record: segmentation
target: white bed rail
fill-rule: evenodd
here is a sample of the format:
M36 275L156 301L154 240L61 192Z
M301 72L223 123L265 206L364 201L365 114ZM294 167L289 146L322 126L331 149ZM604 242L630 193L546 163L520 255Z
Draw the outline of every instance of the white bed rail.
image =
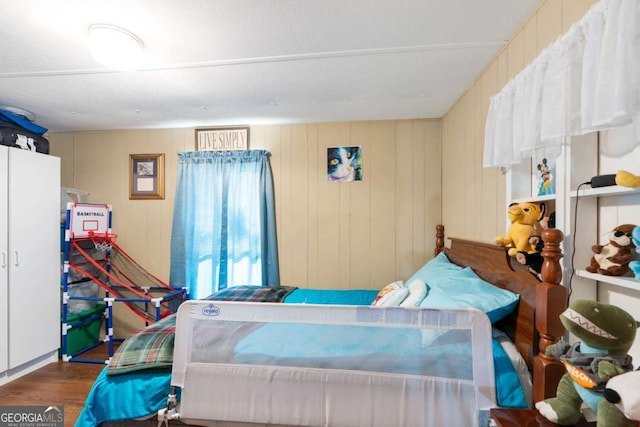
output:
M367 426L477 426L480 412L496 405L491 333L491 325L486 315L478 310L444 310L358 306L200 301L188 301L181 305L177 316L172 385L181 388L181 401L178 408L179 418L191 424L212 425L211 420L265 424L346 427ZM321 328L331 329L339 342L372 341L396 342L404 347L410 339L418 339L416 353L400 351L397 362L382 349L379 354L366 349L361 357L342 354L335 358L326 356L319 342L332 339L305 333L304 338L319 346L312 351L310 359L300 357L301 345L293 335L276 333L306 327L315 334ZM438 340L448 331L459 331L448 336L465 336L471 357L453 367L457 372L469 371L471 378L430 374L436 354L443 365L454 360L445 350L453 349L458 357L465 354L449 344L440 344ZM253 341L255 337L270 329L276 330L273 340ZM270 354L283 349L282 362L273 362ZM256 355L262 347L269 356ZM382 361L378 369L376 359Z

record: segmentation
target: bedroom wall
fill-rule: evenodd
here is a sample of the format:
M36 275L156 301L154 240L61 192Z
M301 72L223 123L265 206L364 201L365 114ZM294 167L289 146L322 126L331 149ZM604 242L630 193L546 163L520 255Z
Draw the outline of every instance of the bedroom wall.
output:
M442 119L443 161L442 215L446 235L492 242L496 236L503 235L507 228L506 209L511 200L506 200L506 186L505 175L497 168L483 169L482 164L484 137L484 126L491 96L500 91L505 84L522 70L537 56L540 51L565 32L586 13L597 0L547 0L521 27L498 56L494 59L469 89ZM640 299L635 291L604 284L595 287L595 296L583 296L582 298L595 298L601 302L616 305L628 311L638 319L640 311ZM599 229L608 231L618 224L626 222L638 223L618 215L617 206L609 206L600 219ZM600 155L598 161L603 170L609 173L625 168L624 164L612 165L612 160ZM640 357L640 345L637 340L630 353L635 361ZM627 218L632 218L636 211L625 206ZM470 216L466 207L473 207L474 215ZM635 150L627 159L635 159Z
M441 222L441 120L403 120L289 125L285 126L251 126L250 131L250 147L270 150L275 189L281 283L300 287L349 289L358 288L378 289L395 280L406 279L433 255L435 225ZM194 150L194 129L167 129L65 133L49 134L52 154L62 158L62 185L89 191L89 202L113 204L114 214L113 230L118 236L118 244L139 263L162 279L168 280L171 229L177 166L177 152ZM145 154L164 153L166 166L165 200L129 200L129 154ZM363 146L363 182L327 183L326 178L326 149L330 146ZM137 328L135 318L122 313L116 316L123 335Z
M506 199L505 175L497 168L482 169L484 137L484 126L491 96L500 91L505 84L522 70L547 46L559 36L567 31L573 23L579 20L596 1L592 0L546 0L538 9L520 28L469 89L442 119L443 154L442 215L447 236L464 237L492 243L496 236L503 235L507 229L506 210L510 201ZM469 207L473 208L473 215L469 215Z
M405 279L432 254L434 225L444 221L447 235L489 241L506 230L505 177L498 169L482 169L484 125L490 97L498 91L545 47L585 13L596 0L546 0L524 24L469 89L441 120L382 121L251 127L251 147L270 149L275 182L281 275L282 283L305 287L378 288L395 279ZM114 206L114 229L123 248L153 273L164 279L169 276L169 244L178 152L194 149L193 128L107 132L55 133L49 135L52 154L62 157L62 185L89 191L91 202L108 202ZM128 154L166 153L166 200L128 201ZM329 184L324 181L326 147L338 145L363 145L364 182Z

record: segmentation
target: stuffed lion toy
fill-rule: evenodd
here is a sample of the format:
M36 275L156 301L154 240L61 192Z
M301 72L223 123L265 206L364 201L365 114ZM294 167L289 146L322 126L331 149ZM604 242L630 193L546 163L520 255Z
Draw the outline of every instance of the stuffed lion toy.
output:
M544 418L561 425L573 425L580 420L582 402L586 403L597 414L597 427L636 427L638 423L628 419L623 411L605 398L604 393L610 379L632 371L632 358L628 353L635 339L638 324L630 314L616 306L589 300L577 300L571 304L567 310L560 315L561 322L579 341L571 345L563 339L547 348L545 353L561 361L566 370L557 387L556 396L536 403L535 406Z
M546 207L545 203L526 202L521 203L514 203L509 206L508 215L511 222L507 235L503 237L496 237L495 242L497 245L508 247L508 254L513 257L519 252L535 253L536 249L535 245L530 242L531 237L539 234L540 223L546 211Z

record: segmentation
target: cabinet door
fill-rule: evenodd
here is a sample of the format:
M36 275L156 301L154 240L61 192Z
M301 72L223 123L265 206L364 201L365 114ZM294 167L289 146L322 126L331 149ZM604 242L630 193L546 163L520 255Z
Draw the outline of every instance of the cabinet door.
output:
M59 284L60 267L59 260L59 235L60 161L57 157L16 149L9 149L9 208L8 212L9 240L9 367L12 368L56 350L59 346L60 289Z
M7 299L8 291L8 261L7 210L7 194L8 168L8 147L4 146L0 146L0 372L5 372L8 368L8 303Z

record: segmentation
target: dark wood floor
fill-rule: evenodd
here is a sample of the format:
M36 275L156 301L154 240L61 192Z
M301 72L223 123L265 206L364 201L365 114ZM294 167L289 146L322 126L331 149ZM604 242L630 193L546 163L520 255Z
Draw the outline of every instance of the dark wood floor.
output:
M46 366L0 387L0 405L39 405L64 406L65 427L74 425L84 404L87 395L94 381L105 365L86 363L69 363L60 361Z

